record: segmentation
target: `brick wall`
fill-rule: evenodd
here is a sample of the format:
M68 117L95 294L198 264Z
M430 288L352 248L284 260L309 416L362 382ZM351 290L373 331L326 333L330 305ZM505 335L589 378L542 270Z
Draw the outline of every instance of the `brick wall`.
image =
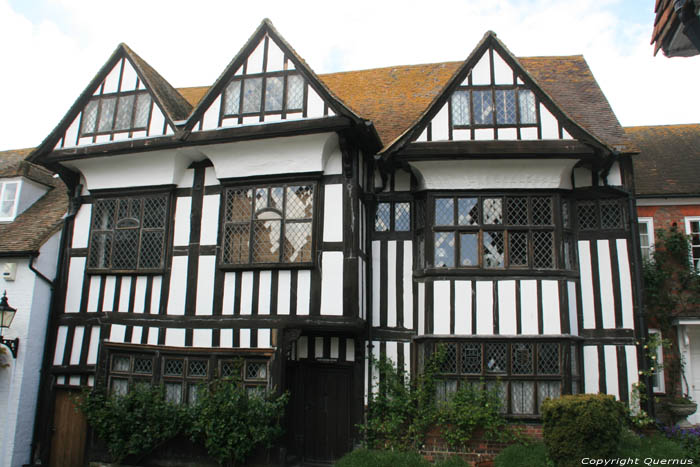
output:
M465 449L457 450L452 450L441 436L439 427L433 427L427 434L424 447L420 453L430 462L447 457L458 456L464 459L474 466L485 467L493 465L493 461L500 451L513 443L508 441L507 443L486 440L482 432L478 431L472 439L467 445ZM542 439L542 424L516 424L511 426L514 430L518 430L524 435L533 438Z
M675 223L680 231L685 232L685 217L700 216L700 205L677 205L673 206L637 206L638 217L652 217L654 222L654 229L669 229Z

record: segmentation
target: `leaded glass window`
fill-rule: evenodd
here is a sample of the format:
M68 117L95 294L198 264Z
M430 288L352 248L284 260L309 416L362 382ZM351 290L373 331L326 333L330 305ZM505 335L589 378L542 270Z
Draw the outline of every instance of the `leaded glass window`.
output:
M465 385L497 391L502 405L501 412L513 416L537 416L544 399L561 397L570 382L572 393L577 393L581 378L578 368L578 344L574 344L570 339L554 338L503 338L479 337L459 339L430 339L418 343L418 372L423 371L429 358L437 354L441 356L436 385L436 398L442 401L449 400L457 390ZM571 362L566 371L562 363L565 359ZM443 349L437 353L438 346Z
M314 194L315 184L308 183L292 184L242 188L230 188L224 191L225 205L223 221L223 244L221 262L226 265L301 263L312 263Z
M264 73L263 76L250 77L234 76L224 89L222 97L221 112L221 117L239 117L256 114L277 114L299 112L303 110L305 81L302 76L297 73Z
M451 124L453 128L492 127L534 127L538 124L537 103L534 93L530 90L522 86L509 85L505 86L495 85L488 88L463 86L459 87L451 94L450 107Z
M565 266L556 264L562 254L557 249L561 241L556 238L554 209L556 197L539 195L491 196L449 196L437 195L428 201L432 205L433 221L433 267L438 268L471 268L504 269L514 268L553 269Z
M89 250L88 255L88 268L92 270L125 271L140 271L161 270L164 265L164 256L169 206L169 196L165 194L135 197L98 199L93 203Z
M110 94L94 97L88 102L83 110L80 125L80 137L93 135L125 132L142 131L147 129L152 105L151 95L146 91L136 91L126 93Z
M376 204L374 228L375 232L407 232L411 230L411 206L410 202L380 202Z

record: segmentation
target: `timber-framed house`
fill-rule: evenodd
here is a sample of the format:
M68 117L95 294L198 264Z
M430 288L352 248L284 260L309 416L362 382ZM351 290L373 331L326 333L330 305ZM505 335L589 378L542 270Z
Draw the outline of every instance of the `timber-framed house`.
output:
M59 174L73 191L73 208L66 223L65 251L46 349L40 416L57 424L54 400L77 387L105 383L111 392L124 393L138 380L164 385L169 399L185 404L197 399L196 383L232 372L234 359L243 359L242 378L253 392L273 388L291 391L285 443L288 454L306 462L330 462L349 450L358 439L356 427L377 377L369 356L385 355L412 374L418 373L437 343L446 343L447 359L438 392L445 398L466 379L485 380L499 388L508 417L536 420L542 399L568 393L605 391L627 402L640 365L635 343L644 328L638 312L639 253L634 218L630 155L623 131L582 57L517 58L489 31L465 61L316 75L266 19L211 87L175 89L126 45L120 45L63 119L30 158ZM37 450L44 461L51 455L51 423L41 423L36 434Z

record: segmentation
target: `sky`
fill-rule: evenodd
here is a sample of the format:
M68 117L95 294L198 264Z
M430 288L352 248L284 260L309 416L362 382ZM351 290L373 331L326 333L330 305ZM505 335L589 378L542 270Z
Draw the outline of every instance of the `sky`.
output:
M265 17L270 19L281 34L318 74L332 72L466 59L486 31L493 30L515 56L583 55L623 126L700 123L700 56L668 59L661 52L654 58L650 39L654 16L654 0L355 0L347 3L324 0L239 0L235 1L213 0L0 0L0 100L4 111L0 113L0 150L37 146L51 132L121 41L127 44L175 87L211 85Z

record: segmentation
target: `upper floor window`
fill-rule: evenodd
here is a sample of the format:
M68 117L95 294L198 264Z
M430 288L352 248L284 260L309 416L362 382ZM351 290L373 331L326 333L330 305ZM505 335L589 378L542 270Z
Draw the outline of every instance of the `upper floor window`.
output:
M407 232L411 230L410 202L405 201L399 202L381 202L377 203L375 215L375 226L374 228L376 232L387 232L391 231L398 232Z
M648 261L652 259L653 245L654 241L653 218L648 218L640 217L638 219L638 223L640 242L640 246L642 257L642 259Z
M452 94L450 102L452 124L452 128L493 127L506 127L529 126L536 127L538 122L537 106L534 93L525 87L511 86L485 86L470 88L459 88Z
M577 206L578 229L583 231L588 230L617 230L624 229L626 225L625 209L623 204L623 200L617 199L604 199L600 200L594 200L578 201Z
M480 268L493 269L516 268L554 269L557 264L554 211L556 199L552 196L438 196L429 199L433 207L432 237L433 263L435 268Z
M685 219L686 223L686 232L690 237L690 257L692 264L696 271L700 271L700 217L688 217Z
M131 131L146 130L149 122L151 106L151 95L146 91L136 91L116 94L107 94L92 98L85 107L80 125L80 137L100 134L105 134Z
M119 271L158 271L163 269L167 225L169 198L167 194L96 199L93 206L88 262L88 268L94 270Z
M264 186L228 188L225 192L225 204L222 235L223 241L221 262L225 265L276 264L303 264L312 262L314 203L315 184L310 183L291 183Z
M16 214L20 188L20 181L6 181L0 183L0 221L11 221L15 219Z
M293 113L302 111L304 102L304 80L301 75L284 72L275 72L253 77L248 76L244 77L237 76L232 79L226 87L223 94L222 112L221 118L227 118L248 115Z

